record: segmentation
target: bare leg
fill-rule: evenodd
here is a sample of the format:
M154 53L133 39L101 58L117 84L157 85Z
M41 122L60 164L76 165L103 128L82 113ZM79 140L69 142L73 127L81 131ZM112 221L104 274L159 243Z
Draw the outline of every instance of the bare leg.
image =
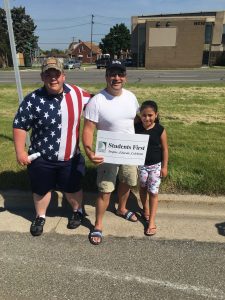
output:
M103 217L106 210L109 204L111 193L102 193L100 192L97 199L96 208L96 214L95 229L96 229L102 230L103 224L102 226L103 221Z
M103 217L106 210L109 204L111 193L102 193L100 192L97 199L96 208L96 214L95 229L100 230L102 231L103 225ZM100 237L91 237L92 241L97 244L100 243L101 239Z
M149 195L148 196L147 188L145 187L141 187L140 185L139 190L140 198L142 203L144 216L147 222L149 219L149 213L150 215L149 208L149 203L148 199Z
M80 209L82 204L83 195L83 191L81 189L80 191L73 193L65 193L66 198L67 200L71 206L73 211Z
M149 234L150 233L155 234L156 232L156 230L155 219L158 206L158 194L151 194L150 192L149 197L150 213L149 225L147 230Z
M130 186L129 186L125 183L120 182L118 186L118 202L119 200L117 212L120 214L124 215L127 211L126 206L127 202L130 192ZM132 217L132 220L136 221L137 219L137 218L134 214Z
M36 212L36 216L45 215L51 199L51 192L49 192L43 196L39 195L35 193L33 193L33 198Z

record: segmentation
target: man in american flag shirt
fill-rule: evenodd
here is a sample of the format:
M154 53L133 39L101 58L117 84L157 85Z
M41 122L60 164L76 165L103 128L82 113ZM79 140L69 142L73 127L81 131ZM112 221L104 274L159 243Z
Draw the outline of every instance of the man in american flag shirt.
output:
M33 236L38 236L42 234L45 220L46 211L50 202L52 190L60 190L64 192L66 197L72 208L73 212L71 218L69 219L67 227L71 229L77 228L81 223L83 218L82 203L82 192L81 183L85 168L84 161L79 149L79 131L81 114L91 95L79 87L65 83L65 75L63 71L63 65L57 58L49 57L42 64L41 78L45 85L26 96L20 105L14 119L13 126L14 141L17 161L21 165L27 165L36 213L36 216L30 227L30 231ZM27 152L25 148L26 134L30 129L32 130L31 137L31 144ZM31 162L28 155L39 152L41 156Z

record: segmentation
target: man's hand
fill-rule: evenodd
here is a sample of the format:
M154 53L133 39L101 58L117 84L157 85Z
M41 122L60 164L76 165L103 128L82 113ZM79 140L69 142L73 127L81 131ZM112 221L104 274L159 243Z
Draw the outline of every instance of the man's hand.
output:
M26 165L30 164L32 162L28 159L28 155L26 151L22 151L24 152L16 153L17 161L19 164L23 166Z
M104 158L100 156L96 156L94 151L91 150L90 147L85 147L85 150L88 157L94 164L98 165L104 162Z

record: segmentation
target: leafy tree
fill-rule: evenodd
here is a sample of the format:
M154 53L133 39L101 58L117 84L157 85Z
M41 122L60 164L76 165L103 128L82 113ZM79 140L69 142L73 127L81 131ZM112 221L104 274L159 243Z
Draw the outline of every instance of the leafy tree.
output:
M24 54L25 62L26 65L30 63L31 57L37 47L38 37L34 33L36 26L30 16L25 13L25 7L14 7L11 10L11 14L12 18L14 35L15 39L16 47L16 51ZM0 9L0 41L5 41L4 45L2 45L2 49L7 48L7 53L11 53L10 51L10 47L8 33L8 29L6 25L6 17L5 10ZM0 51L0 56L4 57L3 56ZM1 52L1 45L0 50Z
M0 67L6 67L4 66L8 65L8 59L11 58L11 52L9 44L9 37L7 31L7 25L6 21L5 12L4 10L0 8Z
M11 11L12 18L13 22L13 26L15 38L16 48L17 52L20 52L24 54L26 64L30 61L31 57L37 46L38 37L34 35L34 32L36 28L36 26L30 16L25 14L25 7L17 7L19 8L14 7Z
M65 51L63 50L58 49L54 48L50 49L52 50L42 50L42 53L48 56L54 56L61 55L65 55Z
M98 44L103 53L109 53L112 58L115 54L119 59L121 55L121 50L124 51L130 50L131 38L130 32L128 28L126 27L124 23L120 23L122 24L116 24L114 27L110 28L110 32L102 39L102 43Z

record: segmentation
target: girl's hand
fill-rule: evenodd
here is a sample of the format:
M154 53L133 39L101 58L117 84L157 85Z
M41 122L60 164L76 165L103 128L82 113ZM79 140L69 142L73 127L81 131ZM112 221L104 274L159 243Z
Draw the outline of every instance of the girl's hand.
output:
M161 178L165 178L167 176L168 172L168 168L166 167L162 167L161 169L160 176Z

